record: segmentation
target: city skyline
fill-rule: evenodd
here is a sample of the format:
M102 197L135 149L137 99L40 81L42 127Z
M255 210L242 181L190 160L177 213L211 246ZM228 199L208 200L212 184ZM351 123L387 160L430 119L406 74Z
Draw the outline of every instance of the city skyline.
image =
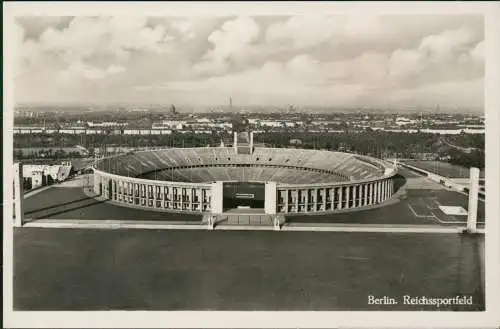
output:
M184 104L196 107L225 105L231 96L235 106L301 106L363 108L435 108L438 104L444 110L448 108L466 108L476 112L483 112L484 76L484 52L483 17L470 15L405 15L377 16L305 15L301 16L176 17L18 17L17 22L19 60L15 84L15 97L17 103L172 104Z

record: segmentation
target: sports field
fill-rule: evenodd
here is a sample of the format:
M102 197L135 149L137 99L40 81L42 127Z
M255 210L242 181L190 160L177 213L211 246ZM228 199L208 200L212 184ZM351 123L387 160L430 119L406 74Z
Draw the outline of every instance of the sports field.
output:
M218 231L197 231L99 230L22 228L14 231L15 274L14 281L14 306L16 310L263 310L438 310L435 306L390 305L368 305L368 295L393 297L402 301L403 295L435 297L452 297L458 294L472 295L473 305L441 307L439 310L481 310L484 304L481 283L481 256L484 237L450 234L351 233L310 232Z

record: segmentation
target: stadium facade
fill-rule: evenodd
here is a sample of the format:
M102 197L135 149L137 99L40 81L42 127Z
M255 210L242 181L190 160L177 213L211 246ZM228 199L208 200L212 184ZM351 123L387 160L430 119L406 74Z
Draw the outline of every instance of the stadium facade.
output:
M122 205L164 211L221 214L231 209L240 208L258 209L266 214L313 214L341 212L372 207L391 198L394 193L394 177L397 172L396 165L379 159L348 153L316 150L255 147L253 141L253 133L234 133L233 147L172 148L129 153L100 160L95 164L93 188L96 194Z

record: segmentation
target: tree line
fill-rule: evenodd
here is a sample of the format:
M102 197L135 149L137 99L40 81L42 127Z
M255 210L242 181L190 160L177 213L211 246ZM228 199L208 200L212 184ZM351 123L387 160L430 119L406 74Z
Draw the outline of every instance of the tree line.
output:
M440 134L392 132L368 130L361 132L318 133L296 132L267 132L255 134L254 139L255 144L281 148L286 147L297 147L309 149L319 149L335 151L346 151L361 154L382 157L415 158L423 154L430 156L433 161L445 157L452 163L468 167L473 165L484 169L484 147L479 150L467 154L452 148L443 143ZM52 150L44 153L48 157L69 157L78 155L65 153L60 147L72 147L80 145L88 149L91 156L96 148L115 147L141 148L146 147L196 147L219 146L222 140L226 145L231 145L233 141L232 134L225 132L215 132L211 134L175 133L168 135L87 135L83 137L79 135L62 134L58 136L40 134L26 135L14 135L14 148L45 147ZM460 141L460 145L475 145L472 147L484 146L484 135L461 136L452 138L453 142ZM291 145L290 140L300 140L299 145ZM30 156L20 151L15 156L21 157Z

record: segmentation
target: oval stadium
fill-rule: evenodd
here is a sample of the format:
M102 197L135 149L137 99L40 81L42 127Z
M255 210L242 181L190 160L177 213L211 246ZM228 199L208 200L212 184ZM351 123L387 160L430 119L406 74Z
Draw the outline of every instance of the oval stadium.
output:
M313 214L350 211L372 207L389 199L394 193L393 177L397 174L396 165L379 159L349 153L318 150L255 147L253 143L253 132L235 133L233 147L174 148L136 152L102 159L94 166L94 192L101 197L125 206L155 209L165 211L219 214L227 212L240 212L290 215L309 213Z

